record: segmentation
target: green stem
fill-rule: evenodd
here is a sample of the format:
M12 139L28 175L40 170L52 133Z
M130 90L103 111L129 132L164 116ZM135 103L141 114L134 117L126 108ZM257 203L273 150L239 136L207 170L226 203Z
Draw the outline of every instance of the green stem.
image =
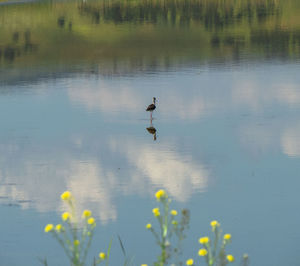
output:
M92 234L89 236L88 242L84 251L83 256L83 262L85 262L88 252L89 249L91 244L93 235L93 230L95 229L92 229L90 233Z
M67 256L70 260L72 260L71 255L70 256L69 251L66 247L63 240L59 238L59 237L54 231L53 234L54 238L56 238L59 243L63 248Z

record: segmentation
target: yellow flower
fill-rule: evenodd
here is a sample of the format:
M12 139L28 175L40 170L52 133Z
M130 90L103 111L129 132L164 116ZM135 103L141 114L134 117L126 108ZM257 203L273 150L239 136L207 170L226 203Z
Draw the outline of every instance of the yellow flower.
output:
M199 239L199 243L202 244L206 244L210 241L209 237L203 237Z
M167 195L165 191L161 189L162 190L158 190L155 195L155 197L156 197L158 201L162 198L165 197L167 197Z
M147 229L151 229L152 227L151 223L148 223L146 226Z
M213 222L212 220L210 224L213 229L216 227L220 226L219 222L215 220L213 220Z
M92 214L93 213L89 210L84 210L82 216L83 218L87 218L91 216Z
M229 262L233 262L235 259L233 255L229 254L226 256L226 257Z
M171 210L170 214L174 216L176 216L178 214L176 210Z
M67 221L69 218L70 220L71 214L68 212L64 212L62 215L62 219L63 221Z
M61 198L62 200L66 200L66 201L70 199L71 197L72 196L70 191L65 191L65 192L61 194Z
M224 236L224 240L230 240L231 238L231 234L225 234Z
M208 252L206 249L201 249L198 251L198 255L201 256L206 256Z
M75 240L74 242L74 246L78 246L80 243L80 241L79 240Z
M141 266L149 266L146 264L141 264Z
M194 263L193 259L189 259L186 261L186 265L193 265Z
M100 259L102 259L102 260L106 259L106 254L102 252L100 252L99 255Z
M62 229L62 225L61 224L57 224L55 228L57 232L60 232Z
M177 224L178 226L178 221L174 220L173 219L172 224L176 226Z
M159 208L154 208L152 211L155 217L156 215L156 217L161 215L160 214Z
M94 225L95 223L95 219L92 217L90 217L87 222L89 223L87 224Z
M47 224L45 227L44 231L47 233L48 232L52 231L54 227L53 224Z

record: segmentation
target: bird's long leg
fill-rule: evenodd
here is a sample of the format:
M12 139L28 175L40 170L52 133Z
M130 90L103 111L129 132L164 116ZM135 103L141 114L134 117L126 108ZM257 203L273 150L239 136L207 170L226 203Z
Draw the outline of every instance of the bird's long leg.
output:
M150 113L150 121L152 125L152 110Z

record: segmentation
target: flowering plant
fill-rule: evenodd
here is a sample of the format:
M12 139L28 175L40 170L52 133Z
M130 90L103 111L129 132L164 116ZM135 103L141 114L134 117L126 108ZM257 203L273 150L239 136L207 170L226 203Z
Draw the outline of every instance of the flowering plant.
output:
M84 266L86 262L87 256L92 240L96 224L95 218L92 217L92 212L89 210L84 210L81 217L81 221L77 218L76 211L74 204L74 199L70 191L66 191L61 195L61 199L68 205L70 211L62 213L62 223L55 226L52 224L46 224L44 231L51 234L56 239L63 249L69 260L72 266ZM104 261L107 261L107 266L109 257L111 242L106 253L100 252L97 260L94 260L94 265L97 265Z

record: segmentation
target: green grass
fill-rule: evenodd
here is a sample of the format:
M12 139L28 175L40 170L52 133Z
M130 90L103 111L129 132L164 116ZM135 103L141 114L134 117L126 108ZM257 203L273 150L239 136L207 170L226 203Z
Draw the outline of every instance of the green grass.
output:
M147 0L113 1L103 0L101 1L89 1L84 4L80 2L43 2L9 5L0 7L0 47L2 54L0 58L0 65L12 64L16 67L28 66L37 67L43 65L54 66L58 64L72 65L77 62L99 62L108 66L114 62L125 62L130 63L133 59L142 60L146 64L154 58L160 64L165 64L167 60L171 62L195 60L199 62L221 58L231 58L238 52L251 55L250 57L259 58L266 56L271 52L276 56L284 55L290 58L299 57L300 35L299 1L293 0L257 0L253 1L231 0L169 0L159 1ZM14 56L9 56L7 48L14 52ZM30 37L26 42L25 33L30 32ZM287 39L282 40L282 33L286 33ZM26 49L29 43L33 49Z

